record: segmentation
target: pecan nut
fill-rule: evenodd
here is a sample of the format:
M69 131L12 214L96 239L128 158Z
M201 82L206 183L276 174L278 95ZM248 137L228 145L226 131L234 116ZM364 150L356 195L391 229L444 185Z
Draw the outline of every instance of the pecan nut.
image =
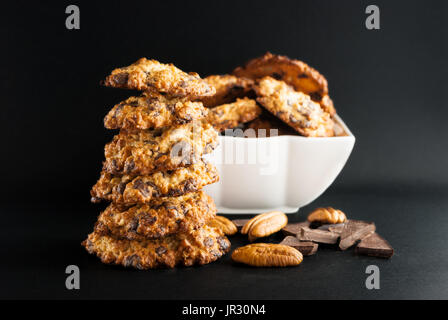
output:
M309 214L308 219L309 222L316 222L324 224L337 224L342 223L346 221L346 216L341 210L337 210L331 207L326 207L328 208L318 208Z
M273 211L258 215L253 218L246 223L243 227L241 231L242 234L248 234L250 242L258 238L265 237L277 232L287 225L288 219L286 215L282 212L278 211Z
M237 228L235 224L230 220L225 217L221 216L216 216L215 218L208 222L208 225L212 227L220 229L225 235L233 235L237 232Z
M232 254L232 259L237 262L257 267L282 267L299 265L303 260L303 256L301 252L294 248L289 246L278 244L256 243L237 248Z

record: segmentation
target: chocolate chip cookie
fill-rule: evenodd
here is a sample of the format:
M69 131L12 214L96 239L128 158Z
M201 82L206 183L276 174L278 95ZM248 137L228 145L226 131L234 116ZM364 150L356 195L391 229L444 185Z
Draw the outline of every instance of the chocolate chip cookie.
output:
M177 197L167 197L156 199L147 204L139 204L132 206L123 206L113 203L110 205L101 213L95 226L95 232L100 234L107 235L120 239L136 240L140 240L164 237L170 234L194 230L202 226L215 216L216 212L216 208L212 199L202 191L200 191Z
M211 124L199 121L158 130L142 130L129 132L123 130L113 138L112 142L105 146L105 156L106 160L103 164L103 171L113 174L148 175L158 171L174 170L178 168L197 163L201 159L203 154L211 152L218 145L218 134Z
M157 198L169 196L176 197L190 192L194 192L209 184L217 182L219 178L216 167L210 163L207 163L202 160L197 163L189 166L171 171L161 171L145 176L115 175L103 171L98 181L91 190L92 202L98 202L102 200L107 200L119 204L147 203Z
M139 269L167 268L172 268L178 265L188 266L208 264L218 259L230 249L230 242L219 229L206 226L190 233L181 233L172 235L161 239L137 241L133 240L119 240L93 232L88 237L82 244L86 248L89 253L97 255L103 263L110 264L121 265L125 267L133 267Z
M170 64L164 64L154 60L150 60L145 58L141 58L136 62L128 66L113 70L103 83L106 86L117 88L133 89L168 94L174 97L180 97L199 98L215 94L215 89L206 82L196 73L187 73Z
M210 109L208 114L204 121L208 122L214 126L216 130L221 131L228 129L234 128L239 125L250 121L256 118L261 114L262 110L257 104L255 100L247 98L242 98L244 99L239 99L235 102L218 106Z
M302 135L308 137L327 137L334 136L333 128L334 124L329 114L324 111L318 103L312 101L310 97L302 92L298 92L284 82L270 77L265 77L259 80L255 88L258 102L274 115L280 119Z
M193 102L185 100L185 98L175 98L160 94L154 93L149 93L145 92L139 97L131 97L124 101L114 106L104 119L104 124L107 129L154 129L186 123L203 118L208 113L206 108L204 108L201 102Z

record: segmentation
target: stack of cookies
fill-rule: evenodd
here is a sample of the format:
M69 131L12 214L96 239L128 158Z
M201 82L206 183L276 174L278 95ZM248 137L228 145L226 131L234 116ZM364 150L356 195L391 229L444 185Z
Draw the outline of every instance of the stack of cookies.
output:
M209 113L200 100L215 94L215 89L194 73L186 73L173 66L142 58L132 65L113 70L103 83L109 87L130 89L142 91L140 96L130 98L114 106L104 119L106 129L120 129L119 133L105 147L105 159L100 177L91 192L93 202L110 201L110 205L100 214L94 230L83 243L88 252L96 255L105 263L115 264L142 269L165 267L200 265L215 261L230 249L230 242L219 229L206 225L216 216L216 208L212 199L201 190L204 186L218 181L219 177L215 167L203 159L203 155L211 152L218 145L218 133L207 119Z

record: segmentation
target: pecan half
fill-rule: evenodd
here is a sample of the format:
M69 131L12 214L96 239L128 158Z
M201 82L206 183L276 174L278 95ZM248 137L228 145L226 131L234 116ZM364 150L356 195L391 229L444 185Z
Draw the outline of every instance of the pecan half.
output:
M299 265L303 261L303 256L301 252L289 246L277 244L257 243L238 248L232 253L232 259L236 262L258 267L282 267Z
M215 218L208 222L208 225L219 229L226 235L233 235L237 232L237 228L235 224L231 221L225 217L221 216L216 216Z
M309 214L308 219L309 222L316 222L324 224L337 224L342 223L346 221L346 216L341 210L337 210L331 207L326 207L328 208L318 208Z
M248 234L249 238L249 241L253 242L252 241L258 238L265 237L277 232L287 225L288 219L286 215L282 212L278 211L273 211L258 215L248 221L243 227L241 231L242 234Z

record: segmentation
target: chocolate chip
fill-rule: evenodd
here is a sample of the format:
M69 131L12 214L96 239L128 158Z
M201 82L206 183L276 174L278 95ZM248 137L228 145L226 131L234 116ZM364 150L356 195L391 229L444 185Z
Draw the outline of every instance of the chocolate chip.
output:
M164 204L166 209L171 211L175 211L177 214L178 207L176 205L172 205L165 203L167 204Z
M170 113L174 114L175 112L175 104L167 104L166 107L168 109Z
M115 111L113 115L113 118L115 118L120 114L123 107L123 104L121 103L117 105L115 109Z
M95 224L94 228L95 232L102 235L106 235L110 234L110 229L103 223L99 221L98 220Z
M156 216L152 216L148 214L145 214L140 216L141 222L142 224L147 225L152 225L157 221L157 217Z
M139 105L139 101L136 99L134 100L132 100L128 102L128 105L133 107L137 107Z
M307 75L303 73L301 74L300 75L299 73L298 78L308 78L308 75Z
M124 192L126 187L126 183L121 182L121 184L120 182L116 189L117 192L122 195Z
M157 160L166 155L165 153L158 153L154 158L154 160Z
M210 237L208 237L204 239L204 244L206 247L210 247L213 246L214 242L212 238Z
M183 185L183 189L184 193L186 193L194 191L198 189L197 186L196 182L193 178L189 178L191 179L186 180Z
M228 240L224 237L221 236L217 238L217 241L219 246L221 250L226 250L228 249L230 244Z
M161 255L165 253L166 251L167 253L167 249L165 247L161 246L160 246L155 249L157 250L155 250L158 255Z
M212 250L210 251L212 255L218 258L222 256L221 252L220 252L216 250Z
M126 173L131 173L135 168L135 163L132 158L130 161L125 164L125 168L124 169Z
M322 95L320 93L316 92L313 92L309 94L312 100L315 101L321 101L322 99Z
M163 131L161 130L153 130L152 133L153 136L157 138L157 137L161 137L163 133ZM158 142L155 142L156 145ZM153 141L152 139L151 141Z
M148 97L145 99L145 103L148 105L154 104L154 103L158 101L159 100L155 97Z
M154 184L156 183L150 182L146 182L146 185L150 187L151 187L152 190L151 193L153 197L159 197L161 194L160 190L157 185Z
M130 267L130 266L134 267L138 269L142 269L141 263L141 259L138 255L134 254L125 258L123 264L126 267Z
M133 233L137 232L138 226L139 228L139 221L137 217L134 217L130 223L128 231L131 232L135 232Z
M128 73L120 73L113 76L113 80L114 84L118 86L122 86L127 84L129 76Z
M148 187L141 179L136 179L133 184L133 188L139 190L139 191L144 197L148 197L150 194Z
M107 163L107 171L110 172L115 173L119 171L119 167L117 163L116 159L112 159L111 162L105 162L106 165Z
M182 195L184 193L183 190L179 189L170 189L168 192L168 196L172 197L176 197Z
M275 72L271 74L272 77L277 80L281 80L283 76L283 73L277 73Z

